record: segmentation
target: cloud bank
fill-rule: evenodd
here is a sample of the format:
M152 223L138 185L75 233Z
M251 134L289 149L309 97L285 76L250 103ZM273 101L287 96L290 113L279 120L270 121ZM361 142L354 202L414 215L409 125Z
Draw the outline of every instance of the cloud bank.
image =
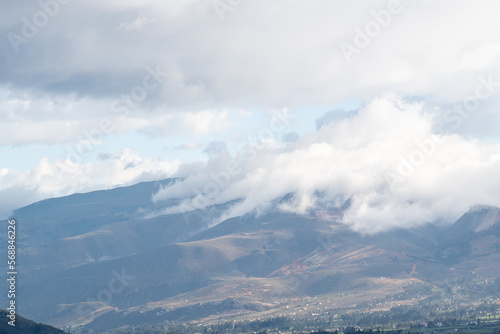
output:
M66 110L62 116L49 104L37 105L22 113L26 120L34 122L40 113L46 117L46 125L59 126L56 122L68 118L83 124L100 115L109 113L110 102L130 92L134 86L141 83L147 67L160 68L165 75L160 86L151 91L133 114L131 122L150 124L152 110L157 109L166 114L180 110L185 111L291 107L309 105L334 105L353 98L367 102L392 90L402 96L417 96L441 104L458 102L475 87L477 76L499 71L500 48L497 31L500 27L496 14L500 5L497 1L470 2L446 0L437 5L430 1L362 0L347 4L343 1L312 0L305 3L301 1L231 1L231 10L224 11L223 21L215 4L223 1L89 1L46 0L41 2L57 4L57 12L29 36L24 36L41 12L47 12L38 1L30 0L8 5L9 9L0 13L0 30L5 36L0 42L0 87L24 94L27 101L36 100L40 94L63 102L56 110ZM398 9L371 37L360 38L394 3ZM344 42L360 50L347 63L341 48ZM74 97L88 101L82 108L70 108ZM130 123L115 127L117 132L136 130ZM19 44L9 38L13 33L27 40ZM481 130L496 131L488 122L481 122ZM70 133L63 133L63 140L71 140ZM40 135L22 142L35 142ZM35 132L43 131L32 124ZM470 131L479 132L471 126Z
M500 145L465 139L455 134L439 134L433 130L435 120L433 114L427 112L424 103L407 102L392 93L375 99L351 118L324 123L316 132L307 134L295 142L269 150L258 150L248 144L234 157L225 152L213 157L207 164L184 174L185 180L161 190L152 197L157 201L173 198L187 198L180 206L165 209L164 213L181 212L237 200L217 221L249 213L260 214L274 210L307 214L309 210L321 208L336 209L349 204L342 221L357 230L370 233L397 227L410 227L432 222L452 222L475 204L500 205Z

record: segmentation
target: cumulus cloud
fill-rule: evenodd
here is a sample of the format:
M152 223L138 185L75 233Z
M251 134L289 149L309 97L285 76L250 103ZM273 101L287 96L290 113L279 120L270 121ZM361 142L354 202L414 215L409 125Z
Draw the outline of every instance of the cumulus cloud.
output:
M488 144L475 140L468 140L455 134L437 134L433 132L433 117L426 111L425 104L405 101L396 95L390 94L372 101L354 117L330 122L316 132L307 134L285 148L262 151L249 156L250 147L245 149L246 153L241 156L220 155L208 162L206 169L188 177L183 181L159 191L153 198L158 201L175 197L187 198L185 202L177 207L169 208L165 212L180 211L238 200L219 220L248 213L262 213L277 209L287 212L306 214L311 210L320 208L335 209L346 207L342 221L359 231L371 233L395 227L409 227L431 222L450 222L457 218L475 204L500 205L500 145Z

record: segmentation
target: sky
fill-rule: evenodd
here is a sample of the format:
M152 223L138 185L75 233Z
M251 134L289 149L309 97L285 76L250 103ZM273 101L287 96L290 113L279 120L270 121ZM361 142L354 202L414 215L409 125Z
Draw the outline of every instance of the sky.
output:
M496 1L412 1L248 0L111 0L105 1L51 0L10 2L0 0L0 163L0 217L8 216L12 210L42 199L172 177L182 177L185 181L151 195L154 202L178 196L186 199L177 207L165 208L164 212L179 212L234 200L239 201L217 220L252 212L262 213L274 209L304 214L316 208L335 209L350 204L343 221L359 231L374 232L397 226L416 226L428 222L453 221L475 204L500 206L500 110L500 22L496 19L500 4Z

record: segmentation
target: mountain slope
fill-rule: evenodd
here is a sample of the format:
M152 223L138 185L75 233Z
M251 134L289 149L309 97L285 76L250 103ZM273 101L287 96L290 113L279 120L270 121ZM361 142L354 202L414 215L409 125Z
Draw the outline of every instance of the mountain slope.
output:
M20 266L22 286L19 297L23 313L36 320L42 320L58 326L70 324L100 330L143 323L161 323L165 321L190 321L203 323L212 321L249 319L284 314L297 314L312 305L322 312L344 312L356 305L367 305L380 300L397 300L401 303L415 303L451 281L458 279L470 279L481 282L500 275L499 209L491 207L475 207L451 226L426 225L410 230L399 229L373 235L360 235L338 221L342 213L323 210L304 216L276 212L258 217L248 215L232 218L208 228L212 218L217 217L227 204L179 215L163 215L147 218L145 214L177 202L151 203L151 195L161 184L174 181L165 180L158 183L148 183L130 187L54 199L16 211L20 231L19 252L23 259ZM44 224L61 231L50 230L37 241L37 233L44 233Z
M440 251L436 256L442 261L448 264L452 265L452 269L456 272L467 273L484 277L493 277L500 276L500 209L495 207L487 206L476 206L466 213L454 224L447 231L446 236L443 240Z
M51 326L46 325L34 322L18 315L16 315L15 327L9 325L8 322L11 320L7 317L9 313L5 310L0 309L0 333L11 334L63 334L64 332Z

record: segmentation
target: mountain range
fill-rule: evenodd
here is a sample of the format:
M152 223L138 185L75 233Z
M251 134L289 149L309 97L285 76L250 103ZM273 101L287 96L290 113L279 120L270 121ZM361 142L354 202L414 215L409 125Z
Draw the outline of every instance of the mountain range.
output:
M177 204L180 200L152 202L152 194L176 180L169 179L118 188L45 200L16 210L11 217L17 220L18 231L19 287L18 303L23 316L61 328L81 328L104 330L134 325L172 323L212 324L221 321L239 321L281 316L298 317L321 313L331 317L357 309L386 310L397 305L414 305L438 292L442 299L458 300L463 297L457 282L475 282L488 285L500 275L500 209L489 206L475 206L453 224L441 225L429 224L411 229L395 229L371 235L360 234L341 223L342 211L319 208L306 215L289 214L276 211L261 215L248 214L240 217L234 217L214 225L214 220L230 203L181 214L161 214L163 208ZM0 302L5 303L5 296L1 295Z

